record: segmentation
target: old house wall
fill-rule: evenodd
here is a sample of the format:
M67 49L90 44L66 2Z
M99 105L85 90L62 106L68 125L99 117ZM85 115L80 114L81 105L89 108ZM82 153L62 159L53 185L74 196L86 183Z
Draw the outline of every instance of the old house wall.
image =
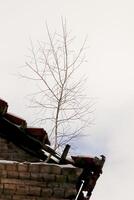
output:
M53 164L39 163L31 163L27 162L23 163L10 161L4 161L4 160L0 162L0 200L55 200L62 200L64 199L69 200L73 199L76 195L76 189L75 187L76 181L81 171L81 170L72 166L68 165L62 166Z
M63 199L69 200L73 199L76 195L76 182L82 170L74 167L70 165L63 165L49 164L42 162L33 162L35 158L34 158L20 149L10 142L9 142L4 139L0 138L0 200L61 200L65 200Z

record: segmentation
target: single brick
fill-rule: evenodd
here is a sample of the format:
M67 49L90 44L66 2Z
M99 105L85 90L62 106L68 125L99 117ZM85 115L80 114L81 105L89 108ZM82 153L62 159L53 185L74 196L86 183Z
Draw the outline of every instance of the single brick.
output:
M2 177L0 181L2 184L6 183L10 183L9 179Z
M40 172L43 173L50 173L50 165L48 164L42 164L40 167Z
M64 197L64 193L65 193L64 189L60 188L54 188L53 191L53 197L59 198L63 198Z
M28 186L33 186L46 187L46 183L38 181L39 180L23 180L23 183Z
M51 197L53 192L52 189L48 188L43 188L41 191L41 196L44 197Z
M30 177L30 173L28 172L19 172L19 178L24 179L29 179Z
M61 167L58 165L50 165L50 173L60 175L61 173Z
M0 173L0 177L5 178L7 177L7 170L2 170Z
M29 193L29 189L27 185L21 184L22 185L17 185L16 194L22 194L23 196L23 194L27 195Z
M5 183L4 186L4 191L6 189L10 189L15 191L17 187L17 185L15 184L11 184Z
M56 175L56 182L61 182L59 183L66 182L67 178L67 176L63 175Z
M3 170L5 170L5 165L2 163L0 163L0 171Z
M30 176L31 180L36 180L40 181L43 180L43 179L40 174L41 173L36 173L32 172L31 174L30 172Z
M29 171L32 172L36 172L36 173L40 172L40 165L38 164L30 164L29 167Z
M2 147L1 145L2 148L1 148L3 152L7 152L9 150L7 144L5 143L4 142Z
M65 190L69 188L71 188L71 189L76 187L77 186L71 183L65 182L62 183L61 182L59 187L66 189Z
M40 174L40 178L41 177L43 181L49 182L52 181L50 182L55 181L55 175L53 174L49 174L45 173L43 174L44 173Z
M19 164L18 167L18 171L21 172L27 172L28 170L28 164Z
M72 188L67 188L65 191L65 198L71 198L71 199L76 197L77 193L76 189Z
M9 171L17 171L17 164L15 163L7 163L6 166L6 170Z
M7 171L7 177L10 178L18 178L19 174L18 171Z
M23 180L17 179L15 179L11 178L13 179L5 178L1 178L1 183L6 184L11 184L12 185L13 184L18 185L24 183Z
M76 168L72 167L63 167L62 170L62 174L65 175L76 175Z
M40 196L41 194L41 188L39 187L34 186L30 186L29 189L29 190L28 194L33 195Z
M11 195L1 194L0 196L0 200L11 200Z
M70 183L74 183L75 184L78 178L79 177L75 175L77 174L72 175L74 174L70 175L67 176L67 181Z
M48 183L47 184L48 188L55 188L53 187L60 188L61 186L61 184L56 182L52 182L52 181Z

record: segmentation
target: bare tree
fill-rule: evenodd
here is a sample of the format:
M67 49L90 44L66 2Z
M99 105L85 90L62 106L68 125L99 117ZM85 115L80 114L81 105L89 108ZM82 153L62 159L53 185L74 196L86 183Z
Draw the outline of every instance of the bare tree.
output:
M86 41L86 39L83 43L80 49L76 52L72 47L74 40L67 31L66 21L62 19L62 29L61 34L57 33L51 34L50 31L46 23L46 27L48 38L48 42L37 42L36 48L31 41L30 55L26 63L26 67L31 70L30 75L23 75L23 77L30 79L34 81L38 84L38 91L33 94L32 103L32 107L39 109L40 117L37 121L43 123L49 135L50 140L53 141L54 149L58 148L71 140L84 133L84 129L88 127L91 123L91 115L92 111L91 109L92 103L83 93L83 85L86 81L79 74L83 72L78 70L85 61L85 57L84 53Z

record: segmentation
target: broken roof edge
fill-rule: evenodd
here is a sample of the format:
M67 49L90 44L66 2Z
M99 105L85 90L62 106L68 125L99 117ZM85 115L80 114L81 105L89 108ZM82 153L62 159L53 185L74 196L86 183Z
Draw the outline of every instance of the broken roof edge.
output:
M4 118L10 122L11 123L18 127L23 129L26 133L27 134L32 137L33 137L41 142L45 143L46 144L50 145L50 141L49 141L47 133L43 128L31 127L27 126L27 121L22 118L18 116L7 112L8 110L8 103L2 99L0 99L0 116Z

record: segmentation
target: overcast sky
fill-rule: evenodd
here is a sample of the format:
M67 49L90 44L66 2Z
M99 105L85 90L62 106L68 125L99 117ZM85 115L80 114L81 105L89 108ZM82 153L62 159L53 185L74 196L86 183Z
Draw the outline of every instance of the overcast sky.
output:
M95 125L90 128L90 136L88 139L81 141L81 147L77 153L96 155L104 154L108 157L104 169L104 173L99 180L93 193L92 200L121 200L132 199L134 195L132 185L133 187L134 173L133 169L134 163L134 158L133 154L134 148L134 70L134 4L133 0L114 0L110 1L106 0L24 0L0 0L0 97L6 100L9 104L9 110L14 113L24 118L28 121L32 120L32 112L27 108L28 102L26 97L33 89L32 84L25 80L20 79L16 74L20 71L25 62L26 56L28 52L29 42L29 38L35 40L45 39L45 23L46 19L52 29L57 29L60 24L60 16L66 16L70 30L76 35L80 44L87 34L89 47L87 50L87 57L88 63L84 64L82 69L88 76L88 81L87 94L92 97L97 99L95 115Z

